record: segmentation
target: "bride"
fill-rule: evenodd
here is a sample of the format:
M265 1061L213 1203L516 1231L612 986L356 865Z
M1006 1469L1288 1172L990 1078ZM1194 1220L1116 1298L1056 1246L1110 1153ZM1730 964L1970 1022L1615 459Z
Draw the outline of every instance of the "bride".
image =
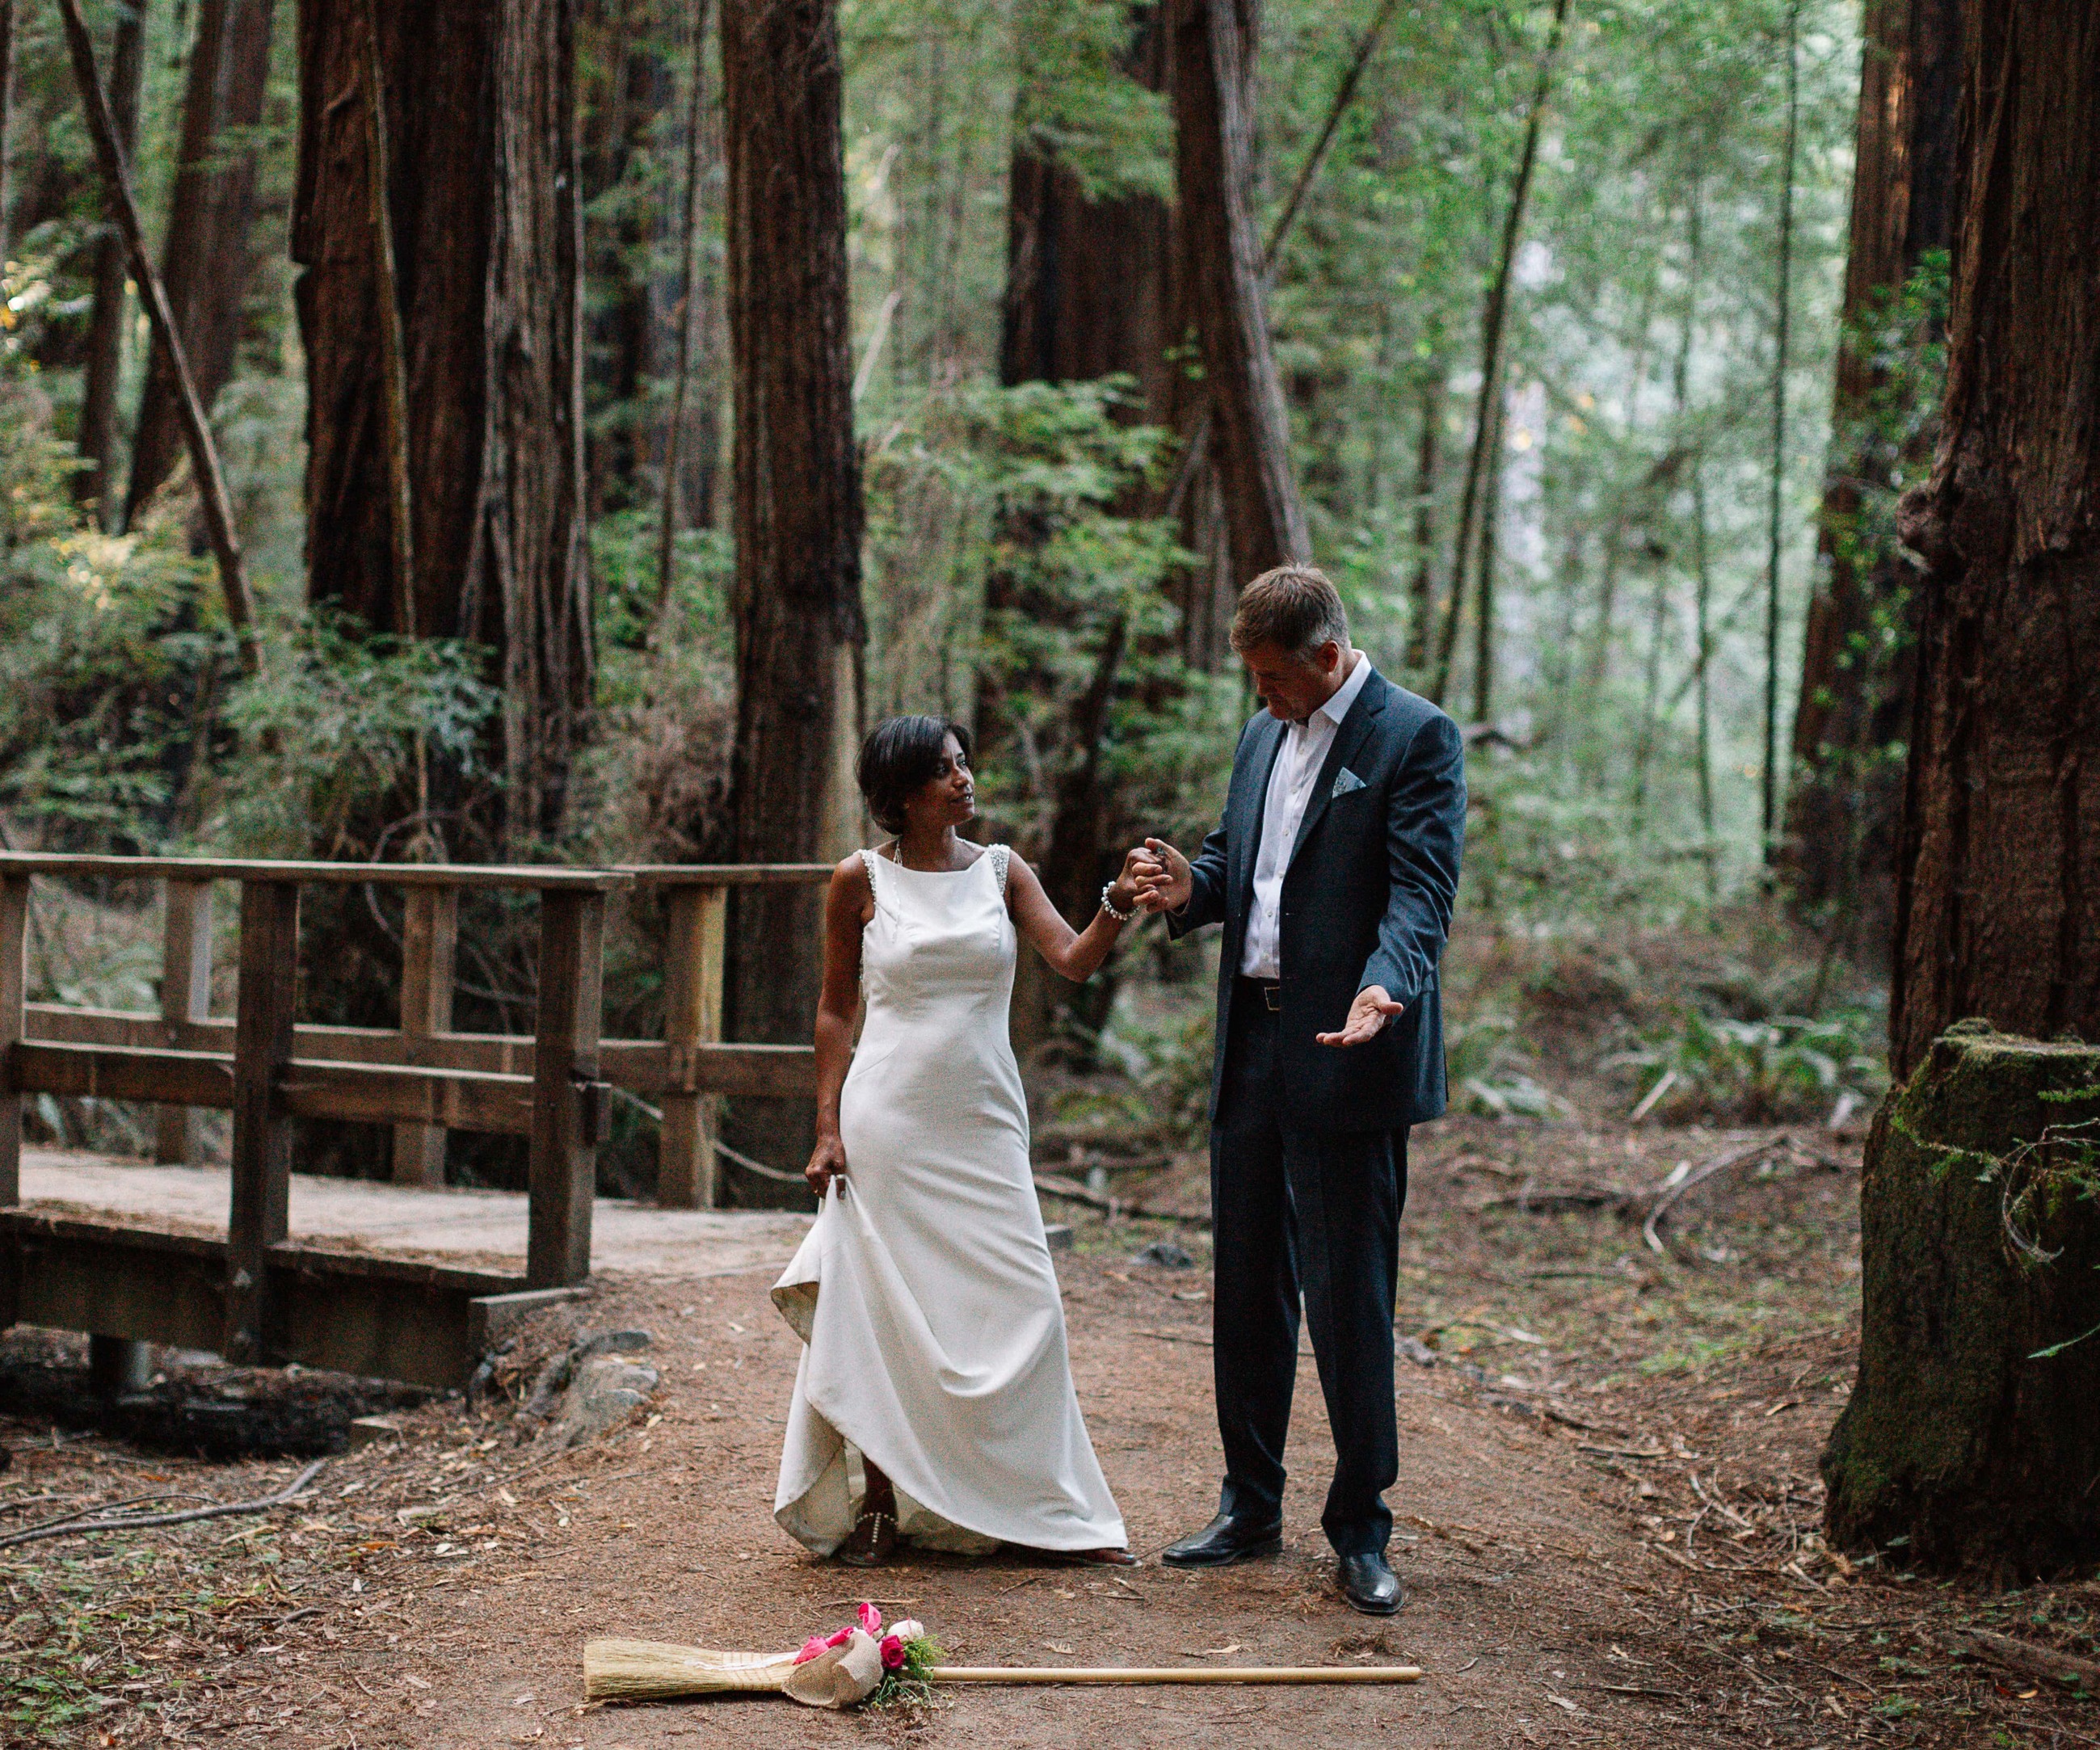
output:
M1032 1181L1026 1104L1008 1032L1018 933L1065 978L1083 981L1102 963L1135 905L1134 852L1082 933L1070 928L1022 858L956 835L976 815L967 732L939 717L900 716L880 725L862 746L856 776L871 813L893 840L846 858L832 875L827 900L825 970L815 1033L818 1136L805 1176L822 1200L818 1217L772 1296L805 1343L788 1417L774 1510L780 1525L812 1550L862 1567L881 1563L902 1538L926 1548L986 1554L1002 1543L1095 1563L1132 1566L1123 1522L1088 1436L1070 1377L1060 1293ZM851 1043L857 1005L867 1010L858 1048Z

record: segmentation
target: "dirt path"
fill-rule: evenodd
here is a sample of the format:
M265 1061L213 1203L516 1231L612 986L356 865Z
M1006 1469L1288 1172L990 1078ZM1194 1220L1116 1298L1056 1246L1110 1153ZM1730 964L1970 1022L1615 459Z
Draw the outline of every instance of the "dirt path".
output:
M1657 1258L1607 1201L1614 1185L1650 1184L1714 1136L1454 1125L1419 1156L1403 1250L1402 1333L1438 1346L1433 1364L1401 1366L1398 1567L1409 1608L1381 1626L1340 1603L1316 1519L1332 1452L1309 1356L1302 1364L1285 1553L1277 1560L1198 1576L1148 1566L1125 1577L1026 1563L911 1559L871 1576L813 1563L770 1522L774 1464L797 1347L767 1302L768 1272L688 1282L608 1276L582 1322L648 1328L663 1389L630 1425L569 1456L538 1462L502 1413L436 1403L408 1417L404 1439L335 1460L298 1518L193 1528L131 1553L41 1546L38 1563L0 1568L15 1603L158 1573L159 1629L134 1605L81 1743L255 1743L316 1749L808 1746L895 1738L957 1746L1183 1745L1220 1733L1236 1743L1348 1746L2085 1743L2098 1739L2088 1704L1944 1655L1943 1626L1967 1620L2088 1652L2095 1588L2066 1586L1993 1598L1842 1563L1820 1549L1815 1459L1851 1378L1855 1262L1844 1220L1855 1185L1798 1147L1711 1189ZM1421 1664L1429 1681L1402 1690L969 1690L928 1715L834 1718L774 1699L581 1710L580 1648L594 1633L753 1647L793 1645L867 1594L923 1618L955 1657L973 1663L1320 1663L1369 1657ZM1149 1553L1207 1516L1217 1484L1204 1272L1133 1264L1144 1232L1095 1228L1061 1265L1081 1401L1137 1546ZM237 1476L196 1467L163 1486L256 1493L283 1464ZM29 1453L7 1486L62 1494L54 1458ZM177 1576L218 1602L174 1610ZM0 1645L33 1648L21 1613Z
M1587 1722L1599 1733L1635 1703L1597 1689L1614 1678L1605 1643L1633 1624L1619 1603L1629 1580L1652 1596L1655 1561L1630 1537L1599 1527L1585 1495L1595 1476L1562 1440L1490 1408L1456 1401L1410 1369L1401 1401L1406 1541L1396 1545L1410 1609L1383 1632L1339 1602L1316 1521L1331 1448L1307 1359L1283 1557L1215 1576L1181 1575L1152 1564L1123 1580L1004 1560L977 1564L912 1559L871 1577L811 1563L770 1520L779 1429L796 1349L754 1276L716 1281L690 1300L661 1285L622 1284L600 1311L654 1330L667 1382L655 1423L510 1492L519 1507L461 1511L407 1550L373 1550L364 1563L386 1602L332 1612L333 1646L316 1629L271 1699L301 1710L271 1733L283 1744L479 1745L512 1739L565 1745L801 1744L840 1730L774 1700L577 1713L580 1640L598 1633L711 1644L788 1645L848 1614L844 1601L865 1589L924 1618L956 1657L974 1663L1326 1663L1367 1650L1427 1667L1436 1681L1403 1691L972 1692L930 1717L915 1737L977 1746L1065 1742L1097 1730L1134 1745L1180 1742L1207 1724L1287 1721L1297 1742L1354 1745L1374 1730L1396 1744L1498 1744ZM1209 1349L1149 1333L1202 1332L1183 1275L1080 1259L1065 1269L1075 1373L1101 1457L1140 1548L1149 1552L1207 1517L1216 1485L1217 1439L1208 1417ZM479 1549L516 1521L545 1537L534 1560Z

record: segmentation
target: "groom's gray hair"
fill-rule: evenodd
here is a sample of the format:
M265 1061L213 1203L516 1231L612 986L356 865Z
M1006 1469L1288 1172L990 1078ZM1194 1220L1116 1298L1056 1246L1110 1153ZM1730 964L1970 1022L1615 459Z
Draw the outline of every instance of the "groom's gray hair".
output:
M1352 647L1345 609L1334 585L1321 570L1308 565L1280 566L1260 575L1247 584L1239 597L1229 638L1233 649L1242 655L1259 647L1269 646L1308 659L1330 641L1338 643L1345 653Z

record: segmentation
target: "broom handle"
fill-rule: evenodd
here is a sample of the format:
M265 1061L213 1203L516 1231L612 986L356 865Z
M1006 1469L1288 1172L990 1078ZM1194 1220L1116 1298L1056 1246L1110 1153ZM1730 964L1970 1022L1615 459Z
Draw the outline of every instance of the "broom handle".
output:
M1238 1684L1414 1683L1423 1680L1423 1670L1414 1666L1375 1667L1127 1668L934 1667L925 1669L924 1680L934 1683L1201 1685Z

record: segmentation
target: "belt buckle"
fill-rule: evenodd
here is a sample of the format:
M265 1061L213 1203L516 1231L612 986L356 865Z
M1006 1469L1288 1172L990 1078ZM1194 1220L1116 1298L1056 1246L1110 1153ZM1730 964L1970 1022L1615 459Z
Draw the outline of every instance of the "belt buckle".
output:
M1265 1006L1271 1013L1280 1013L1282 1007L1280 982L1265 982L1263 986Z

